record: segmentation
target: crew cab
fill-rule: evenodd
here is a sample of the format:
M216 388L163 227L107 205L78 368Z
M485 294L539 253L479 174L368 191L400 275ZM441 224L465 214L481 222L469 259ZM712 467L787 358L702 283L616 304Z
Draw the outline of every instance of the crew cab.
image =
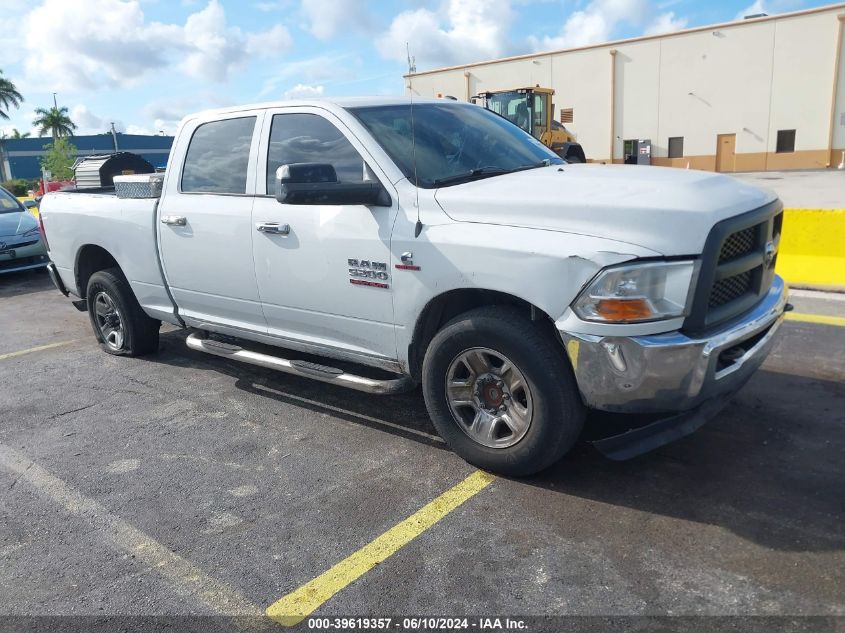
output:
M614 435L597 439L596 446L613 459L628 458L692 432L721 409L768 355L788 304L785 283L774 273L783 209L775 195L714 173L653 167L567 163L515 124L479 106L445 100L350 98L242 106L190 115L181 122L165 174L143 197L120 197L110 188L49 193L40 205L55 285L89 315L95 335L106 353L137 356L157 351L161 321L190 329L185 343L193 349L370 393L391 394L421 386L435 429L460 456L484 469L512 475L533 474L558 460L579 438L591 408L630 422Z

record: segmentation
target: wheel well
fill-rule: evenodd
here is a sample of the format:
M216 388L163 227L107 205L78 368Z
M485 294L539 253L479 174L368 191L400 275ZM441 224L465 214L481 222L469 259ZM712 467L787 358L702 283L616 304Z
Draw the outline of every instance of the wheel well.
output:
M455 317L468 311L482 306L505 305L512 305L524 310L527 317L545 324L552 328L553 321L546 313L527 301L506 293L482 289L457 289L442 294L432 299L424 308L416 323L408 352L409 370L414 379L420 380L423 360L426 351L433 337L444 325Z
M119 266L114 258L110 253L100 246L88 244L82 247L77 256L75 271L75 281L81 298L85 298L88 282L90 278L95 272L106 269Z

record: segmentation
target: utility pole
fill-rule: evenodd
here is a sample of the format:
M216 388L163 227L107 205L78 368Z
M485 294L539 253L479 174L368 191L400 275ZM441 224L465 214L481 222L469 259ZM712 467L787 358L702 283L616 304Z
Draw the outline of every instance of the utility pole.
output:
M54 108L57 109L58 109L57 103L57 99L56 97L57 93L55 92L53 92L54 104Z
M118 150L118 142L117 133L115 127L115 123L111 121L111 133L113 138L114 150L116 153Z

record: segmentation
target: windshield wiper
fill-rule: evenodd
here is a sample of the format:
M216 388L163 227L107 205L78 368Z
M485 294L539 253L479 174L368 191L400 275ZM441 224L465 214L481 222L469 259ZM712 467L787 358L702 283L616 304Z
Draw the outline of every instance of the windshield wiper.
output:
M469 171L457 174L436 179L432 181L433 186L437 186L467 182L501 174L510 173L511 170L499 167L488 166L474 169Z
M551 159L544 159L538 162L520 166L507 171L510 173L527 170L544 167L551 166Z
M505 168L493 166L489 166L473 169L469 171L436 179L431 183L436 186L462 183L498 175L506 174L548 166L551 165L550 159L544 159L538 162L519 166L512 168Z

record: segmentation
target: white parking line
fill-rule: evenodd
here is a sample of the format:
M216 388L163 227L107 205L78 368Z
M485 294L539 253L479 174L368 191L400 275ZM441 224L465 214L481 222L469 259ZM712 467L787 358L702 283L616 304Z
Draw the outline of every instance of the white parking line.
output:
M32 353L55 348L72 344L80 341L83 339L73 339L69 340L48 344L8 353L0 354L0 360L16 357Z
M7 445L0 444L0 468L16 476L13 486L24 482L35 488L38 492L70 513L86 521L107 541L116 547L134 555L136 559L149 566L169 582L179 593L192 595L220 614L228 616L257 616L263 614L263 610L232 588L206 574L200 569L127 522L111 513L104 507ZM13 494L7 491L3 495Z

